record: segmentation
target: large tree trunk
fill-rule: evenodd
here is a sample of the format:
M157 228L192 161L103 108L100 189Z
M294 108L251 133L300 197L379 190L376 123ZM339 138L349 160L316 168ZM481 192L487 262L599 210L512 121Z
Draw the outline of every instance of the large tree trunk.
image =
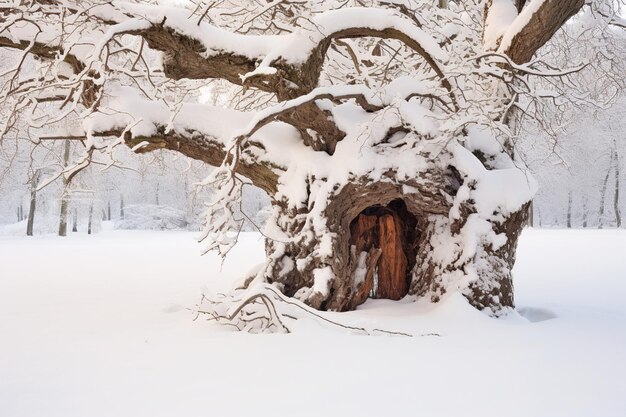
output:
M462 251L455 253L454 242L463 242L474 226L468 222L476 211L468 205L462 206L460 218L450 220L451 203L448 197L455 194L461 184L458 174L452 170L445 172L430 172L420 179L398 180L389 172L386 181L371 182L364 178L357 179L336 190L322 217L328 232L317 236L316 230L324 230L319 224L314 227L308 222L303 222L301 214L290 210L283 203L275 202L275 226L279 226L286 235L296 235L301 237L289 243L266 239L266 251L270 260L263 279L275 284L288 296L293 296L318 309L340 311L352 310L369 298L385 298L397 300L407 295L423 296L437 302L447 291L460 290L475 307L496 313L514 305L511 271L514 262L517 239L528 218L528 203L516 212L491 225L496 234L506 236L506 243L497 247L487 243L477 243L469 255Z

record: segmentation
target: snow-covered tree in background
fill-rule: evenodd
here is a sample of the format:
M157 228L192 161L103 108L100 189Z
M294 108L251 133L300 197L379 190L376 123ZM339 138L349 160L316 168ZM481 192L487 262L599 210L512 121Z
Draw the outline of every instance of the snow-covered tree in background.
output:
M204 182L217 190L208 206L205 232L210 248L227 254L244 219L238 216L243 188L250 183L269 194L273 211L265 227L267 260L246 283L266 282L313 308L343 311L353 309L370 296L399 299L408 293L437 300L447 292L462 292L475 307L497 313L514 304L511 271L518 236L527 219L528 207L537 186L515 155L515 135L529 102L547 96L530 85L529 77L559 78L585 70L584 62L568 62L568 68L559 68L545 58L534 59L536 52L573 16L588 26L606 32L623 25L616 5L571 0L403 1L256 1L188 2L175 7L119 1L17 0L1 7L0 46L19 50L2 87L3 136L21 135L82 141L86 152L62 173L70 177L76 169L106 156L113 165L118 147L125 144L138 153L168 149L217 167ZM198 104L199 91L221 95L214 105ZM582 43L592 32L583 29L577 36Z
M626 205L622 189L625 178L624 169L626 162L622 156L626 151L626 143L623 132L626 128L626 96L621 95L609 109L597 109L585 107L583 111L577 111L570 114L573 119L561 124L560 128L553 134L548 134L535 123L528 123L525 127L526 135L532 134L535 139L531 141L521 141L519 148L521 156L536 176L541 179L541 187L533 202L534 214L534 227L567 227L567 213L570 213L570 227L579 228L593 228L624 227L619 221Z
M536 91L535 97L526 96L520 104L520 127L516 144L521 159L526 163L541 185L533 202L534 226L545 227L619 227L620 212L626 207L626 200L619 193L620 182L624 182L624 160L618 156L623 153L626 145L623 132L626 128L626 97L624 93L626 65L626 31L619 29L620 21L606 22L604 26L587 20L588 14L580 14L573 24L569 24L556 34L550 42L536 54L536 59L549 60L553 65L562 67L583 57L589 63L584 70L560 78L536 77L529 80L529 87Z

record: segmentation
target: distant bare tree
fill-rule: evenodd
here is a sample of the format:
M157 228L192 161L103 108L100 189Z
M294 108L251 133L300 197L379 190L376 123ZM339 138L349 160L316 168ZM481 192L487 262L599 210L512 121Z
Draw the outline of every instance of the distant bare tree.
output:
M34 223L36 208L37 191L37 187L39 183L41 175L41 171L37 168L34 172L30 181L31 185L30 200L28 216L27 225L27 230L26 232L27 236L33 236Z

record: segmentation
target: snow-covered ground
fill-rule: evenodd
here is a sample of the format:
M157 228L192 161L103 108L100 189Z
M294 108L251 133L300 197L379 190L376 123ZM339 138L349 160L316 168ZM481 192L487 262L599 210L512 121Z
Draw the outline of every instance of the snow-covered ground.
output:
M285 416L494 416L599 417L626 416L626 231L526 231L522 237L516 269L516 295L521 315L493 320L467 306L463 299L453 295L437 306L408 302L369 301L360 311L339 315L349 321L409 332L417 337L358 336L314 326L289 335L253 335L233 332L193 318L186 308L198 301L203 286L223 287L263 258L262 243L257 234L247 233L220 272L216 257L201 257L191 232L106 231L91 237L83 234L67 237L0 237L0 417Z

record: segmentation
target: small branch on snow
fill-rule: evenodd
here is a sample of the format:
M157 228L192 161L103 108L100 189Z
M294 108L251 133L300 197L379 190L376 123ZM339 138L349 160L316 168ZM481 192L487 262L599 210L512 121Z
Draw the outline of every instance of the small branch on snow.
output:
M369 328L349 325L326 317L324 313L315 310L292 298L288 298L271 285L267 284L261 284L250 289L222 296L218 299L212 299L203 294L197 309L193 310L197 313L195 320L202 314L209 315L211 320L234 327L241 331L256 332L272 332L276 330L291 334L292 330L285 319L294 321L307 318L332 327L366 335L383 334L408 337L416 337L408 333L377 328ZM420 336L440 336L437 332L417 335ZM210 308L201 308L207 303Z

